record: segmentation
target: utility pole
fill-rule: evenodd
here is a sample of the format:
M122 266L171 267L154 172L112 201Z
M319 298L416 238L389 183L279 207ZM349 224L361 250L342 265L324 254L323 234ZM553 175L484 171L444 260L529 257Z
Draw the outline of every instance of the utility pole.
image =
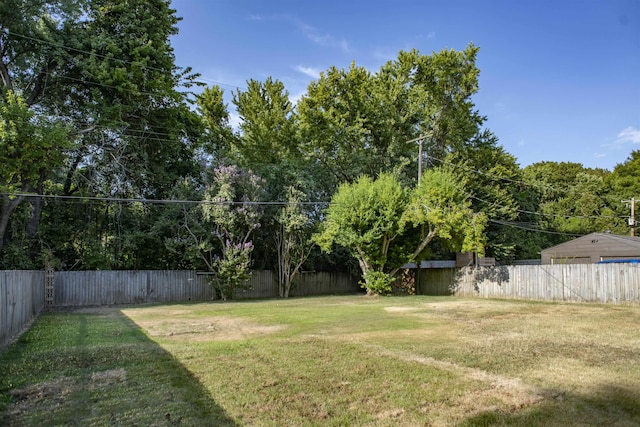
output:
M630 211L631 209L630 215L628 221L628 223L630 227L630 234L631 236L635 236L635 198L632 197L630 200L622 200L623 204L624 203L630 204Z
M420 135L420 137L407 141L407 143L418 142L419 144L418 170L418 186L419 188L420 184L422 173L423 150L423 142L426 137L424 135Z

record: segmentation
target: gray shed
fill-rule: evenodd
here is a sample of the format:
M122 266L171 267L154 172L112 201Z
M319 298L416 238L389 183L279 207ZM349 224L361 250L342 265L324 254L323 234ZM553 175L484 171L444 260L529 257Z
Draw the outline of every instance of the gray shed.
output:
M626 236L604 233L592 233L567 242L545 249L541 251L541 264L577 264L596 263L602 261L617 260L640 259L640 237Z

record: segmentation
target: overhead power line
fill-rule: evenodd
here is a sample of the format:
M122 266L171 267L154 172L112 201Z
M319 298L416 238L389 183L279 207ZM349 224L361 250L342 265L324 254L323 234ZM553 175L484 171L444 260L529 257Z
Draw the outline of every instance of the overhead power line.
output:
M122 59L109 56L94 52L67 46L63 44L14 32L5 32L5 34L65 49L71 51L106 59L125 64L135 64L145 69L163 72L167 72L167 70L147 65L143 65ZM464 165L456 164L425 154L427 158L458 168L463 168L473 173L485 176L495 180L504 181L536 188L550 189L556 191L563 191L548 185L543 185L490 174ZM130 133L141 133L146 139L164 142L174 142L177 137L169 134L139 129L133 129L126 131L120 136L137 136ZM202 201L182 201L114 198L93 198L79 197L80 199L91 200L155 203L202 203ZM553 214L517 209L518 213L550 217L569 218L598 219L600 218L613 219L623 218L619 216L585 216ZM112 89L118 89L118 87L96 82L60 75L56 75L56 77L73 81L81 82ZM501 208L512 209L509 207L485 200L467 193L468 196L481 202ZM213 83L241 89L239 86L208 79L200 78ZM258 204L282 204L282 202L252 202ZM140 91L134 92L152 96L157 94ZM408 142L420 141L424 139L423 135ZM154 137L146 134L154 134L160 136L166 136L167 138ZM41 197L55 197L60 198L69 196L55 196L49 195ZM310 204L319 204L327 202L306 202Z
M111 60L119 63L139 66L141 68L165 73L168 70L146 65L144 65L123 59L105 55L99 53L76 48L65 45L64 44L33 37L11 31L12 32L5 32L10 36L17 37L60 48L71 51L88 55L92 55L99 58ZM240 90L245 90L247 89L237 85L226 83L203 77L198 73L194 73L197 76L194 82L199 82L204 84L211 83L218 85L231 87Z
M542 233L567 236L574 237L581 237L583 234L577 234L560 232L530 227L514 222L498 220L489 219L489 223L490 222L501 225L524 230Z
M80 202L104 202L127 203L135 203L165 205L221 205L240 206L244 205L265 206L285 206L290 205L315 206L328 207L332 202L322 202L318 201L304 202L282 202L252 201L236 202L226 201L196 200L174 199L155 199L88 196L42 195L30 193L0 193L1 195L15 197L34 198L38 197L46 199ZM549 234L578 237L582 235L540 229L524 226L519 223L493 219L489 219L489 222L504 226L521 229L534 232Z
M170 199L158 199L138 198L116 197L82 196L43 194L41 195L33 193L0 193L1 196L32 198L38 198L64 200L87 201L115 202L126 203L161 204L206 205L225 205L238 206L245 205L268 206L305 205L328 205L331 203L318 201L304 202L272 201L226 201L204 200Z
M559 188L549 185L540 184L535 182L529 182L521 180L518 180L502 176L494 175L466 165L452 163L442 159L428 155L424 155L428 158L432 159L445 165L451 166L455 168L461 168L476 174L488 177L496 181L504 181L529 187L550 190L557 192L567 192L571 187L563 188ZM595 197L599 197L597 195L589 194Z

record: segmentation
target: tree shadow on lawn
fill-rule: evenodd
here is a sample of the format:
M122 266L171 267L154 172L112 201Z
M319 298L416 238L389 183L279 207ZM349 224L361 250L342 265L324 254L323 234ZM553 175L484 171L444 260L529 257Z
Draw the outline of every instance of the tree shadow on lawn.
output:
M169 353L147 337L141 328L116 308L99 308L47 313L43 314L27 332L0 354L0 425L144 425L167 426L178 425L233 426L237 425L214 400L197 378Z
M521 426L528 425L553 425L598 426L602 425L631 426L640 425L640 390L613 384L600 384L590 395L553 392L544 401L529 408L523 409L514 408L513 412L507 412L499 410L487 411L474 415L457 426L478 426L515 425Z

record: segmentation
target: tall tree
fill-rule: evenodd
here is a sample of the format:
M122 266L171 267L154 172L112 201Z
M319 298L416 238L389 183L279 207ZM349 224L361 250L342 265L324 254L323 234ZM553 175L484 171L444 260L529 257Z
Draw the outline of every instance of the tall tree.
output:
M290 205L292 188L305 194L305 198L313 200L323 199L322 186L323 179L317 168L302 155L297 115L284 84L269 77L263 82L248 80L246 90L238 90L234 95L233 101L236 106L241 119L238 137L234 144L234 152L236 160L242 167L249 167L265 180L265 197L269 200L277 203L266 207L262 225L256 234L256 261L261 267L278 269L281 273L283 295L290 286L289 271L294 277L296 268L290 264L299 264L290 257L298 250L299 246L290 247L304 232L304 228L294 227L294 218L307 213L298 204ZM301 255L306 253L306 244L304 249ZM278 244L274 247L274 237Z
M227 104L224 103L224 90L215 85L210 87L205 88L202 93L196 96L197 109L202 125L202 154L206 157L214 156L214 159L205 159L205 163L223 163L231 159L231 154L237 142L237 138L230 124L230 116Z
M376 75L354 64L347 70L332 67L309 85L307 94L299 101L298 109L304 152L334 177L333 185L343 182L353 182L363 174L375 177L382 171L402 171L414 180L418 154L417 146L406 142L422 135L426 138L430 155L442 158L449 151L461 148L462 144L476 134L484 119L476 110L471 98L478 90L477 78L479 71L475 65L478 48L470 45L462 51L445 50L428 55L422 55L416 50L400 52L397 60L386 63Z
M640 150L633 150L624 162L617 165L611 173L605 176L604 181L607 191L607 203L619 218L615 231L621 234L627 234L629 230L628 220L631 213L628 206L629 202L623 201L630 201L633 197L636 201L640 201ZM637 220L633 219L636 225ZM634 234L638 235L637 230Z
M614 169L611 174L607 175L605 180L607 185L610 189L615 199L624 198L622 199L640 198L640 150L633 150L624 162L617 165ZM617 204L620 201L613 201Z
M518 184L522 181L521 170L514 156L506 152L503 147L499 145L497 137L491 132L485 129L461 144L461 148L453 152L442 161L432 157L431 163L438 164L450 164L456 166L456 173L464 177L474 210L485 214L489 220L487 228L487 255L504 262L513 260L517 255L521 237L504 223L519 221L521 189Z
M523 169L524 190L530 194L530 203L525 210L534 213L527 215L531 223L530 227L541 230L531 249L535 255L542 249L568 240L578 235L585 234L595 231L616 230L614 214L607 200L604 180L610 172L602 169L586 168L579 163L567 162L552 162L546 161L530 165Z
M86 195L161 198L167 195L181 176L199 174L199 169L193 154L198 148L199 122L187 103L187 95L176 90L177 86L189 86L195 77L190 71L177 68L169 37L176 33L178 19L168 0L62 0L54 1L32 0L8 0L0 3L0 82L4 99L10 89L24 100L26 105L39 119L63 124L70 129L62 167L42 175L39 182L32 186L37 192L46 185L52 191L66 195ZM29 198L32 207L28 230L35 230L43 206L41 197ZM113 247L114 252L125 248L123 243ZM48 242L55 247L65 242Z
M67 146L67 129L62 125L55 123L51 123L43 117L37 117L34 111L29 108L24 98L16 94L11 90L7 90L0 102L0 157L2 164L0 171L0 252L3 248L5 235L11 214L16 210L25 197L24 193L42 191L41 187L43 182L49 175L53 169L61 164L62 158L61 152Z
M237 142L236 149L243 166L252 165L278 165L285 161L299 156L299 149L296 137L296 125L293 107L283 83L270 77L263 83L252 79L248 81L246 91L239 90L234 94L233 101L236 106L241 119L240 127L241 137Z

